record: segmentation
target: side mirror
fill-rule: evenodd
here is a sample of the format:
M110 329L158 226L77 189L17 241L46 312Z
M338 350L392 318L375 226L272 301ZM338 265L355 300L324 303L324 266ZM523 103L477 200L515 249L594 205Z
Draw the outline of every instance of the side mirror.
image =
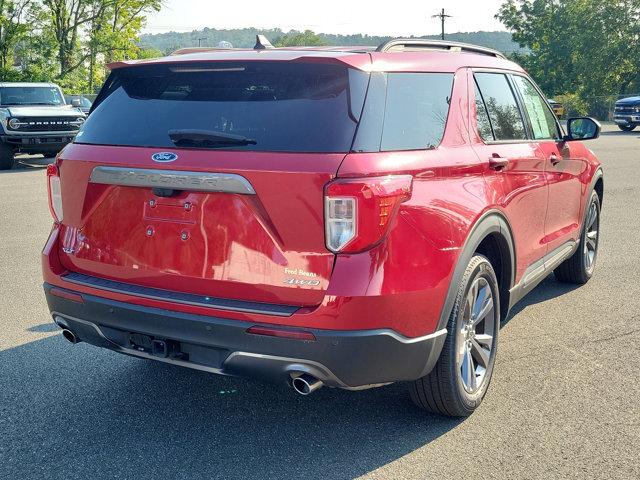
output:
M588 117L577 117L568 119L567 124L567 134L564 138L565 141L586 140L594 139L599 137L601 129L600 123L595 119Z
M73 107L81 107L82 105L81 100L77 98L73 98L75 99L72 99L71 104Z

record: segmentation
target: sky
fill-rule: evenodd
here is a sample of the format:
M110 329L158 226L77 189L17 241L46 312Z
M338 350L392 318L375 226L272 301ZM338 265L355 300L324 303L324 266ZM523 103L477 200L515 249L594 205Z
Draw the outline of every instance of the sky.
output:
M323 0L318 2L283 0L239 0L231 1L209 0L164 0L164 6L160 12L149 15L144 33L159 33L171 31L190 31L205 28L227 29L246 27L269 28L278 27L285 31L310 29L318 33L365 33L373 35L399 36L440 34L440 19L430 17L445 8L445 13L453 16L445 21L445 31L449 33L461 32L506 30L494 16L503 0L449 0L437 2L426 0L411 0L399 2L332 0Z

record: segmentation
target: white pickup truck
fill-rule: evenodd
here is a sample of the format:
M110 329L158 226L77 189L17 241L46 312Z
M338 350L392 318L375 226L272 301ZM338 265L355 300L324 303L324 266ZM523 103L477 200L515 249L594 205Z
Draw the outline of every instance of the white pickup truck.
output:
M48 83L0 83L0 170L13 168L15 153L41 154L48 156L54 156L72 140L87 117L76 105L67 105L59 85Z

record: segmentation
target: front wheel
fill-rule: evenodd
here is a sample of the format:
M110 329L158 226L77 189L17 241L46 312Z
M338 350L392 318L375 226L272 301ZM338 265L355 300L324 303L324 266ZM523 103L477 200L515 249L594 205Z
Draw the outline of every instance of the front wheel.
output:
M599 240L600 212L600 201L597 192L593 191L588 205L578 248L571 257L566 260L554 270L554 274L557 279L562 282L580 284L584 284L592 277L598 252Z
M634 130L636 127L636 125L618 125L619 129L626 132L630 132Z
M12 168L14 164L14 152L13 148L8 145L4 143L0 143L0 170L8 170Z
M410 387L411 398L419 407L432 412L448 416L461 417L468 416L479 406L485 395L492 375L495 359L500 317L498 284L494 270L488 259L481 255L474 255L464 273L447 327L448 333L440 356L433 370L427 375L413 382Z

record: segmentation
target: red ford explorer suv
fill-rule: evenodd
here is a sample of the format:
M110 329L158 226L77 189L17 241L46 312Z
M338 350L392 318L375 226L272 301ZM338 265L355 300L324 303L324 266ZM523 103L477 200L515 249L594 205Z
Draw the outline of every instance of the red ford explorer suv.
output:
M68 341L93 344L126 354L215 373L287 382L299 393L308 394L324 385L355 390L401 381L409 381L411 398L422 408L449 416L465 416L476 410L488 388L494 366L499 329L510 308L552 271L559 281L583 284L592 276L597 254L603 181L598 159L579 141L598 137L600 126L590 118L570 118L565 134L541 92L523 70L496 51L471 45L417 40L394 40L376 48L275 49L260 39L254 49L193 51L158 59L115 64L84 126L48 170L50 204L55 223L43 252L44 287L51 314Z

